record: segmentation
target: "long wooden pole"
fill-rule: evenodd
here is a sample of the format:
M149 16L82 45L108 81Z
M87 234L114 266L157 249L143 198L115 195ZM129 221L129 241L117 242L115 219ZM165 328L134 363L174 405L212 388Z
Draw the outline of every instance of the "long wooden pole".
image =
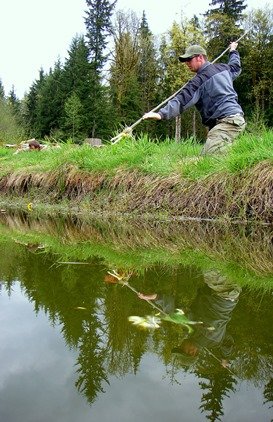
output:
M110 140L111 143L114 144L118 142L125 136L131 133L135 127L139 124L144 120L143 116L139 119L129 127L124 128L122 132L117 135ZM187 84L188 82L185 84L169 97L163 101L161 103L151 110L151 112L155 112L159 109L178 94ZM211 62L212 64L219 60L229 49L231 47L227 47L220 55ZM250 29L240 36L235 42L238 43L241 39L245 37L250 30Z

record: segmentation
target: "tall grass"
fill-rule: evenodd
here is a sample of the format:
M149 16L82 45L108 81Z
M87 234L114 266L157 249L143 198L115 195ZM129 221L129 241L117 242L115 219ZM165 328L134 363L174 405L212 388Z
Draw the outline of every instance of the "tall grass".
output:
M98 258L109 268L121 268L141 274L148 269L160 265L167 268L175 268L180 265L198 268L202 271L216 269L230 280L254 290L272 291L273 286L271 250L270 251L272 231L268 228L247 228L240 230L240 227L197 223L187 224L173 223L160 225L153 227L131 220L129 224L100 220L100 222L89 220L74 226L64 221L44 218L40 221L34 217L24 220L15 216L11 218L3 216L0 226L0 244L14 241L25 246L32 245L42 245L41 250L37 253L52 253L56 258L56 265L60 262L86 262L93 258Z
M71 144L63 144L60 149L50 149L38 152L25 152L14 155L14 151L9 151L0 148L0 175L8 172L28 169L35 171L54 171L63 166L71 165L80 170L88 172L112 174L118 169L135 170L145 174L165 176L177 174L183 177L195 180L216 173L237 173L253 166L263 160L269 160L273 162L273 131L265 131L258 135L246 134L239 138L225 155L202 157L200 155L201 145L196 143L192 140L187 140L179 143L169 140L162 142L154 142L143 136L137 140L127 137L115 145L107 144L101 148L91 148L87 145L79 146Z

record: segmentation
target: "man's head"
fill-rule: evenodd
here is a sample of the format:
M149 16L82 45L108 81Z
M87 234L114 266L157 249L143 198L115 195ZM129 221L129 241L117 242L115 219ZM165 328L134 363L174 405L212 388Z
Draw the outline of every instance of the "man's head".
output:
M196 72L197 72L200 67L207 61L207 54L205 49L199 45L192 45L188 47L183 55L179 56L179 61L186 63L186 64L191 71Z
M197 361L199 354L199 347L192 342L188 339L184 339L180 345L179 346L172 349L172 354L176 355L179 359L180 365L184 367L188 367L192 365Z

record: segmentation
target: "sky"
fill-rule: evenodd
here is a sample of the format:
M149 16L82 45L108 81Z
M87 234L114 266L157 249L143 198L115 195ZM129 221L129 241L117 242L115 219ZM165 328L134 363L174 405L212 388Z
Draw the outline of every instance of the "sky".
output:
M39 71L42 67L47 73L59 58L63 62L66 57L73 38L78 34L85 34L84 16L87 8L85 0L10 0L2 2L1 13L0 38L0 77L7 96L13 85L18 98L22 98L32 84L39 76ZM158 0L118 0L115 10L134 11L140 18L144 9L151 30L156 36L167 31L175 20L180 22L182 14L188 17L200 14L209 9L210 0L169 0L162 2ZM272 5L272 0L245 0L249 8L263 8L267 5Z

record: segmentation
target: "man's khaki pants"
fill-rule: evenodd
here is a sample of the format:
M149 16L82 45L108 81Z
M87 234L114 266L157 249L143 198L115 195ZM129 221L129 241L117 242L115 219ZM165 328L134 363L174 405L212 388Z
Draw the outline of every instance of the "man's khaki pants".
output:
M217 120L216 124L208 133L206 142L201 152L201 155L205 155L218 154L226 152L231 145L233 141L245 128L246 124L243 116L239 114L238 115L230 116Z

